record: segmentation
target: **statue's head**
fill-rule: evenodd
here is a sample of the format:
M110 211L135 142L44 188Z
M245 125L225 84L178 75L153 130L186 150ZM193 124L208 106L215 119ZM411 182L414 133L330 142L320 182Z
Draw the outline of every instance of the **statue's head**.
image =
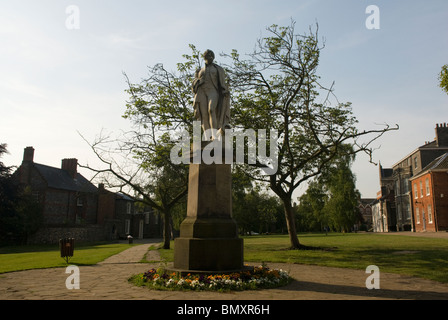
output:
M206 64L210 64L214 61L215 55L213 51L208 49L203 53L203 57L206 63Z

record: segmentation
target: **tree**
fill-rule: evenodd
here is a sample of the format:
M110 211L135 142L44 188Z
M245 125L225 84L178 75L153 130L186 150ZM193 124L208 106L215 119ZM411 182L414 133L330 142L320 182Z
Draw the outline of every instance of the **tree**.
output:
M356 187L356 178L350 168L352 162L355 158L347 157L338 160L334 167L329 168L328 172L325 174L326 178L324 181L328 195L328 200L325 204L323 210L328 216L328 222L334 230L340 230L344 232L349 232L353 226L359 219L358 203L360 198L360 194Z
M170 152L179 136L184 131L191 133L193 124L191 84L194 77L194 71L200 66L199 53L194 46L190 46L194 54L184 56L186 61L177 65L177 73L168 71L161 63L148 68L148 77L137 84L131 82L128 76L124 74L129 88L126 90L130 97L123 117L131 121L134 129L117 138L101 135L94 142L89 144L97 157L104 164L106 168L93 168L88 165L80 165L94 171L97 177L102 179L109 188L115 188L139 201L143 202L157 210L163 215L164 227L164 248L170 248L172 212L185 198L188 188L188 166L184 164L173 164L170 159Z
M240 194L233 197L233 216L237 222L238 226L241 230L243 234L254 232L262 233L271 231L271 226L277 222L278 210L280 205L277 198L265 192L261 192L258 188L255 188L246 193Z
M448 64L443 66L438 78L440 82L439 84L440 88L448 94Z
M298 198L297 214L298 214L297 220L298 222L299 230L306 231L321 231L329 225L328 216L324 209L325 205L328 201L328 195L322 182L316 179L315 181L310 181L306 192Z
M388 124L377 130L359 130L350 103L340 103L334 95L334 83L328 88L321 85L317 71L321 49L318 39L318 25L314 31L311 27L308 34L297 35L294 30L296 22L292 21L290 26L282 27L275 25L268 28L269 35L258 40L253 53L247 55L249 59L243 59L236 49L229 55L223 55L232 61L226 67L229 76L232 93L232 111L233 123L236 128L273 129L278 130L278 169L276 173L266 177L257 168L261 163L251 167L247 166L247 173L255 179L268 183L271 189L280 199L284 207L286 223L290 239L290 247L294 249L303 248L297 236L292 199L293 192L303 183L309 179L317 176L336 158L346 154L367 153L372 161L372 142L392 129ZM341 146L350 144L355 147L349 151Z
M26 243L27 237L37 231L42 224L43 220L42 213L40 206L34 199L30 188L22 188L14 182L13 176L11 175L12 167L7 167L0 160L0 243L7 243L9 244L13 242ZM0 158L7 153L7 144L0 144Z
M317 230L321 231L326 227L330 227L334 230L348 232L359 219L358 201L360 197L360 193L356 188L356 178L351 170L351 166L354 160L354 156L346 156L337 159L318 176L310 182L307 190L303 195L298 198L299 202L298 210L299 214L299 223L306 231Z

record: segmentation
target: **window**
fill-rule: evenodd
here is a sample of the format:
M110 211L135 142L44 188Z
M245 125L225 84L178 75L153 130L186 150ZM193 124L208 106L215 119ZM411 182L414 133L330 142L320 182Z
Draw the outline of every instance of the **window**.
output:
M127 219L125 221L125 234L130 234L130 221L131 220Z
M77 205L78 207L82 207L83 206L83 202L82 198L78 197L77 200Z
M416 156L414 159L414 168L418 168L418 159Z
M131 214L131 204L132 203L128 202L126 204L126 212L127 214Z
M423 197L423 184L421 180L420 183L420 197Z
M429 223L433 223L432 210L432 209L431 205L428 205L428 221Z
M429 196L430 194L429 180L427 177L425 182L426 184L426 195Z
M414 198L417 199L418 197L418 192L417 185L415 182L414 187L414 195L415 193Z
M409 203L406 203L406 219L409 220L411 219L411 208Z
M404 178L403 190L403 194L407 194L409 191L409 180L408 178Z
M416 223L419 224L420 224L420 216L419 209L417 206L416 211Z

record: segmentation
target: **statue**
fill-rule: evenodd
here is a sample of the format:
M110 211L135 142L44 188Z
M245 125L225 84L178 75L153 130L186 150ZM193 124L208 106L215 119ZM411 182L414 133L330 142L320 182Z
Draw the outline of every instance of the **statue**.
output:
M192 87L194 95L194 101L193 103L195 119L200 120L207 140L213 140L224 134L225 129L230 128L230 94L228 85L226 81L226 75L223 68L213 63L215 56L212 50L206 50L203 55L205 63L204 67L196 71Z

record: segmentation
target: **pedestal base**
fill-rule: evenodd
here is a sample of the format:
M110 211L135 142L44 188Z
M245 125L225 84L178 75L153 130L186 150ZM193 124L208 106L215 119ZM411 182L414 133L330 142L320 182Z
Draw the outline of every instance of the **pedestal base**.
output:
M191 163L189 169L189 182L187 216L180 226L180 237L175 239L174 250L174 261L173 268L182 272L224 272L241 271L243 267L243 240L238 238L237 226L232 217L232 196L231 187L232 177L230 164L197 164Z
M198 271L215 271L224 272L241 271L243 268L243 240L238 238L228 239L230 238L208 238L204 239L196 238L176 238L175 242L174 263L173 267L180 270L193 272Z

